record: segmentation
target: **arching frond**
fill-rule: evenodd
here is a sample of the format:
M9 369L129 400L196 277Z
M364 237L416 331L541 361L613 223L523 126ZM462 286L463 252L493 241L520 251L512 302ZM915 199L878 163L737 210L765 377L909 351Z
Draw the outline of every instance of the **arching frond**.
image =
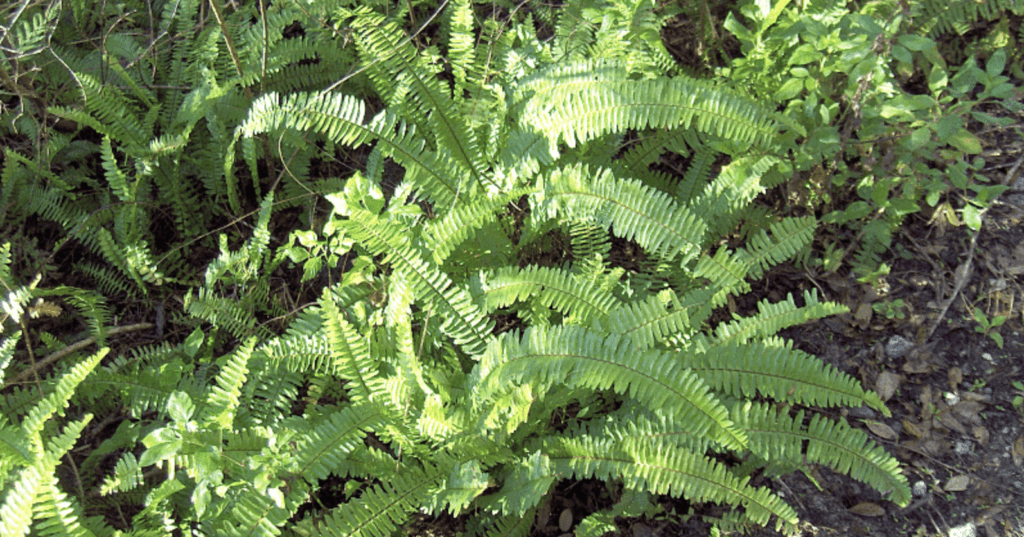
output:
M363 440L367 432L373 432L388 419L381 406L370 404L358 404L334 412L315 428L304 435L296 448L299 456L296 462L297 474L305 479L311 484L315 484L320 479L327 479L330 474L346 475L348 469L343 466L347 455L354 450L363 446Z
M749 403L737 405L732 414L738 424L750 433L751 451L763 460L778 463L786 460L795 465L801 465L807 462L826 465L841 473L847 473L853 478L869 485L883 493L890 493L893 501L900 505L907 505L911 498L910 489L905 476L900 472L897 460L871 441L862 430L852 428L843 420L836 422L817 414L812 415L808 424L804 426L804 411L800 411L794 416L790 416L767 405Z
M578 478L621 479L627 487L637 490L647 490L657 494L671 494L698 501L713 501L741 505L746 509L745 516L759 525L766 525L772 516L776 517L776 530L785 527L791 531L798 521L795 511L780 498L766 489L752 487L743 479L733 476L724 465L710 458L657 440L647 439L624 443L618 443L607 439L555 437L544 442L542 449L550 459L553 467Z
M811 320L849 311L845 306L833 303L822 303L817 300L817 291L804 291L804 307L797 307L792 295L788 295L786 300L774 304L764 300L758 303L758 315L742 318L729 323L720 324L715 330L715 338L722 343L742 343L756 337L769 337L787 327L805 323Z
M707 351L684 357L682 362L715 389L741 399L750 399L760 396L788 402L817 406L846 406L855 407L866 404L887 415L890 413L876 393L864 390L854 378L789 345L775 345L761 342L729 343L712 345Z
M539 307L552 308L562 313L566 318L566 324L575 324L586 325L593 319L603 317L616 307L618 302L613 295L591 282L576 277L566 271L533 265L522 269L508 267L492 272L479 274L474 281L474 286L479 288L477 298L486 312L507 307L517 301L524 301L532 297L536 300Z
M699 220L686 208L675 203L668 195L654 190L636 181L617 179L606 169L592 171L582 165L558 169L541 184L538 193L532 196L535 209L552 217L557 213L569 218L588 218L626 239L634 240L649 252L666 260L681 256L683 264L696 256L699 249L700 239L706 224Z
M531 383L540 394L557 384L594 389L607 389L626 394L649 408L672 412L681 420L691 423L695 434L705 434L725 446L740 448L745 444L745 437L726 417L727 411L708 391L707 387L689 371L680 367L670 354L652 351L640 352L618 335L605 337L582 328L572 327L554 327L549 329L530 328L523 335L505 334L489 347L472 374L472 389L481 400L486 400L510 385Z
M562 140L570 147L596 139L611 132L623 132L629 129L692 129L740 143L766 145L774 137L777 127L769 111L756 102L704 81L682 77L647 80L619 81L580 87L571 98L561 102L548 113L536 113L524 119L549 137L552 144Z

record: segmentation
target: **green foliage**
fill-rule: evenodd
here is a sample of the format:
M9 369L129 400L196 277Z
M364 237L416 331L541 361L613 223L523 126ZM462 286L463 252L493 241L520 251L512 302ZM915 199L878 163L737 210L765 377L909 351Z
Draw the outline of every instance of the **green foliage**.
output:
M871 3L855 10L841 3L814 2L798 7L782 2L775 5L749 3L740 9L745 21L732 16L725 25L742 43L744 54L720 74L749 87L765 102L777 102L784 111L785 131L779 139L779 147L790 155L766 180L776 184L785 183L791 202L826 210L825 223L852 228L858 238L849 261L830 254L824 258L825 270L837 270L846 260L866 283L888 273L886 258L893 234L910 215L924 211L929 216L978 230L983 212L1006 187L985 174L981 143L966 127L971 120L995 128L1006 128L1021 109L1014 87L1003 73L1012 62L1003 40L966 58L960 67L949 65L938 41L920 34L906 10L891 2ZM965 24L1004 9L1021 9L1015 4L946 2L927 2L915 5L913 14L923 9L944 22L934 27ZM841 246L830 244L825 249L836 253ZM977 57L988 57L982 69Z
M904 300L900 299L894 299L896 300L879 302L872 305L873 310L879 314L890 320L894 319L903 320L906 316Z
M26 140L46 132L45 151L5 150L1 220L11 237L0 250L4 313L23 328L0 341L0 367L8 394L0 408L0 534L392 535L416 512L460 514L474 534L527 534L531 516L561 479L595 478L625 490L618 505L583 519L580 528L595 535L621 514L654 513L657 494L723 504L735 510L718 522L725 528L771 525L795 533L797 513L769 488L751 484L752 472L784 473L809 462L829 466L908 504L910 491L894 459L841 419L828 419L810 408L867 405L889 415L882 401L853 379L776 337L780 330L844 310L811 294L758 304L755 312L716 322L712 314L778 264L793 258L813 240L814 218L777 218L751 209L751 202L788 169L800 121L724 84L677 75L657 34L663 19L647 1L572 2L560 10L493 13L473 4L337 7L334 2L251 4L231 9L212 1L213 19L201 24L199 2L165 3L162 11L96 12L80 1L59 16L108 36L100 42L61 40L43 48L57 15L33 5L31 27L20 21L16 72L3 71L25 110L4 116L4 134ZM60 297L86 321L81 333L104 347L87 358L78 344L39 332L24 316L43 297ZM118 317L158 304L154 327L167 341L111 352ZM94 415L112 416L85 457L66 457ZM669 152L691 160L681 180L650 166ZM435 36L402 26L425 8L440 27ZM46 109L27 110L46 77L57 82ZM62 456L76 477L72 488L58 477ZM53 267L58 254L73 251L83 259ZM50 129L55 117L73 124L72 134ZM751 215L765 226L737 235ZM39 349L64 359L33 361ZM538 23L553 29L553 39L539 38Z
M974 320L979 324L975 327L975 331L986 335L992 339L1001 350L1003 347L1003 338L997 329L1004 324L1007 319L1005 315L999 315L989 319L980 308L975 307L973 313Z

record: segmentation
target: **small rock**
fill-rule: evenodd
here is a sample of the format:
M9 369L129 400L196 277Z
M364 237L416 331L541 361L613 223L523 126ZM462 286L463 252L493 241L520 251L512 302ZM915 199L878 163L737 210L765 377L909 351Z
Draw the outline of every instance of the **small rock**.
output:
M963 440L958 440L955 444L954 451L957 455L961 455L961 456L970 454L972 449L972 442Z
M914 344L910 341L902 336L898 335L893 335L888 341L885 347L886 355L890 358L897 358L905 356L908 353L914 348Z
M967 523L950 529L949 532L949 537L976 537L976 526L972 521Z
M922 480L918 480L920 481L915 482L912 488L912 494L916 497L920 497L924 496L927 492L927 484Z
M875 419L877 415L875 411L865 405L861 405L861 406L848 409L848 417L858 419Z
M573 517L571 509L566 508L568 509L564 509L560 515L558 524L561 531L566 532L572 527Z

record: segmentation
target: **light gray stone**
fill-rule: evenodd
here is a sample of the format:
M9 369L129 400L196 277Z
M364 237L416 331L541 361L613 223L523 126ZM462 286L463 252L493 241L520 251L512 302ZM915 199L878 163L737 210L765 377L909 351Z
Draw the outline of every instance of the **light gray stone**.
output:
M885 348L886 355L890 358L897 358L902 357L909 353L914 348L914 344L903 336L898 335L894 335L887 341Z
M975 537L977 533L975 524L972 521L967 523L950 529L949 533L949 537Z
M915 482L912 488L912 494L916 497L923 497L927 492L927 484L922 480L918 480L920 481Z

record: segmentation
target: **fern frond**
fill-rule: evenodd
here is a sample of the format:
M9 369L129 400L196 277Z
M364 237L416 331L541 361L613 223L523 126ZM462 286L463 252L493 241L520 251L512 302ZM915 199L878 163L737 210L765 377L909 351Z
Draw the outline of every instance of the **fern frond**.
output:
M621 444L610 440L588 437L577 438L555 437L544 442L543 448L553 467L577 478L621 479L629 489L647 491L657 494L670 494L697 501L710 501L742 505L746 510L746 517L761 525L766 525L772 516L776 517L776 530L784 526L790 529L795 528L797 521L796 513L780 498L766 489L749 486L748 479L742 479L732 475L724 465L710 458L664 442L646 439Z
M611 252L611 238L607 230L590 222L582 220L572 220L569 224L569 231L571 243L572 258L581 264L597 259L605 260Z
M232 299L218 296L206 287L199 288L198 295L194 295L191 289L184 297L185 310L191 315L209 322L214 326L224 330L239 339L247 338L256 328L256 320L252 313L237 301Z
M129 154L141 155L149 140L152 129L147 129L138 114L143 111L132 104L116 86L103 83L90 73L76 72L73 76L82 91L84 110L56 107L47 109L55 115L81 123L112 139L124 144Z
M524 183L539 173L541 169L551 165L558 159L559 155L557 148L550 146L542 134L534 131L513 130L500 146L496 155L495 181L503 185L505 190L510 190Z
M317 331L309 330L302 333L294 332L265 342L256 350L254 356L258 356L278 366L285 371L318 374L323 373L336 374L335 364L331 359L331 351L327 339L319 335Z
M252 137L257 134L283 128L301 132L311 130L322 134L334 142L355 147L377 140L377 147L407 169L407 180L413 181L434 201L446 206L451 204L466 187L464 178L459 175L464 169L443 151L431 151L425 147L425 140L411 127L401 121L395 113L387 111L381 112L369 124L364 124L365 104L356 98L340 94L292 94L282 97L272 93L255 100L245 121L236 129L235 140ZM234 150L227 151L224 171L227 176L234 173Z
M408 84L410 91L409 98L411 106L405 106L414 116L429 113L425 127L429 126L436 142L438 151L443 148L463 167L468 170L475 182L479 183L484 177L484 166L475 135L463 116L454 113L458 110L451 97L451 88L444 87L432 69L421 59L410 41L406 39L397 25L380 15L364 8L357 10L353 27L357 33L357 43L362 51L362 63L373 73L377 73L379 86L394 87L396 79L402 84ZM391 106L398 104L389 100Z
M802 218L786 218L769 226L768 232L762 229L749 239L744 248L737 252L745 261L749 268L748 277L758 280L769 268L792 258L803 248L811 242L817 223L813 217Z
M611 333L627 336L638 349L651 348L673 336L686 336L699 326L700 319L696 323L690 318L694 311L707 304L712 292L707 289L699 289L692 291L681 299L669 288L657 294L638 301L622 305L609 314L607 321L603 323Z
M710 183L704 185L700 195L688 201L687 205L697 216L706 220L709 224L705 236L705 244L725 235L732 230L742 217L755 197L765 190L759 179L779 160L770 156L742 157L735 159L723 168L721 172Z
M315 485L319 479L327 479L331 473L345 475L348 471L340 471L348 454L363 445L362 441L367 432L374 432L389 418L378 404L359 404L334 412L313 429L304 435L297 448L299 456L296 462L296 474Z
M306 537L339 537L346 536L389 537L407 518L409 514L415 510L427 500L435 486L440 473L438 469L431 466L419 469L407 464L402 466L397 474L390 476L379 484L363 492L359 498L333 509L323 518L314 522L310 520L305 521L296 528L296 532Z
M443 217L428 222L425 227L423 236L424 250L431 253L432 259L437 266L441 266L452 252L458 245L472 236L473 232L496 220L495 212L520 196L513 194L480 199L475 203L467 203L457 204L452 210L445 213Z
M227 358L215 380L216 386L212 388L207 399L207 407L203 410L202 421L207 421L219 424L222 429L232 430L235 416L240 402L239 397L248 372L247 365L251 357L257 338L252 337L239 347Z
M261 491L257 491L247 486L248 494L240 494L227 515L221 518L217 534L227 537L275 537L281 534L283 528L293 513L284 505L280 505ZM293 501L284 503L297 503Z
M920 20L915 20L916 25L931 27L929 34L935 37L943 33L954 32L961 36L968 32L974 24L982 20L989 21L995 20L1010 11L1018 16L1024 14L1024 3L1019 0L991 0L984 2L978 2L970 0L950 0L946 1L928 0L920 3L925 15Z
M613 163L613 168L618 176L642 179L651 173L649 167L659 161L659 157L667 151L672 151L685 158L690 152L686 145L685 140L693 135L690 130L658 130L645 134L636 141L630 143L622 155L617 157ZM700 158L694 158L693 163L701 162ZM687 197L681 199L687 202Z
M512 466L511 470L504 480L504 484L500 492L488 500L494 505L500 508L505 515L520 517L536 506L551 489L556 481L565 477L552 468L550 459L539 451L535 451L526 458L518 459Z
M682 203L689 203L705 189L710 180L712 167L720 153L707 144L699 144L695 150L690 165L676 189L676 195Z
M467 522L467 536L472 537L529 537L535 518L535 510L531 509L519 516L512 515L504 516L495 516L488 514L476 517Z
M564 102L581 92L598 88L613 81L625 79L629 74L621 62L604 60L584 60L567 62L555 62L544 68L536 70L518 80L514 85L511 95L510 111L514 117L531 117L551 108L558 103Z
M670 442L695 453L704 453L711 449L720 450L721 446L702 435L693 434L690 429L690 424L677 419L672 413L659 410L651 410L633 401L628 401L618 409L608 414L605 419L592 421L580 428L587 434L595 437L612 438L622 442L628 442L638 438L659 439Z
M385 398L387 391L371 359L366 335L360 333L344 319L336 306L326 293L319 302L322 308L332 363L337 374L347 381L346 387L352 401L359 402L380 401Z
M811 320L849 311L846 306L830 302L822 303L818 301L816 290L804 292L804 307L797 307L792 295L787 295L787 299L773 304L766 299L758 303L758 314L718 325L715 330L715 339L721 343L745 343L754 338L763 338L772 336L785 328L805 323Z
M565 324L588 325L592 319L605 316L618 305L614 296L594 283L576 277L568 272L558 269L532 265L523 269L512 267L506 267L493 272L479 274L474 280L474 287L478 287L477 297L485 311L490 312L507 307L517 301L525 301L532 296L539 307L555 309L567 317Z
M38 521L34 527L34 533L43 536L78 537L94 537L93 533L81 524L83 517L82 509L78 501L64 493L60 488L56 476L51 474L41 486L34 508L34 518Z
M427 503L426 508L429 512L440 514L446 508L454 517L460 514L488 487L489 475L482 469L480 461L475 459L467 462L460 462L456 463L449 474L443 479L439 480L438 486Z
M474 42L473 5L470 0L457 0L446 9L447 22L446 27L447 31L448 51L447 57L451 66L454 83L452 89L452 94L456 102L461 101L465 92L469 89L467 81L467 76L473 66L475 53Z
M750 433L750 450L761 458L774 463L786 461L799 466L807 462L826 465L841 473L845 473L883 493L891 493L893 502L906 507L912 496L906 477L900 472L898 461L869 439L865 432L851 427L843 420L836 422L817 414L812 416L808 425L804 427L804 410L792 417L765 404L747 402L734 408L732 414L737 423Z
M40 434L47 421L55 414L63 413L76 388L109 352L109 348L104 348L87 358L74 365L61 375L54 387L53 391L49 394L29 411L22 423L22 429L25 436L32 445L35 452L40 454L44 451Z
M12 537L19 537L28 533L32 520L32 505L36 500L43 479L38 470L33 466L27 466L12 481L0 506L0 534Z
M142 470L135 455L131 453L124 453L115 466L113 475L106 477L99 490L101 494L108 495L114 492L127 492L140 486L143 482L143 477Z
M791 343L780 345L754 341L742 344L730 343L714 345L706 351L683 357L683 365L691 369L714 389L741 399L749 399L760 396L812 406L846 406L855 407L866 404L886 415L890 412L875 392L864 390L857 380L814 357L792 347Z
M481 402L514 386L531 383L536 393L545 393L553 386L561 384L570 388L609 389L629 396L651 409L674 413L681 422L690 423L695 434L705 435L727 447L741 449L746 443L744 435L728 420L726 409L708 392L708 388L691 372L679 366L677 359L670 354L653 351L639 351L624 338L614 335L605 337L580 327L553 327L548 329L530 328L521 335L506 332L490 345L471 376L471 390Z
M21 330L12 333L8 336L0 341L0 386L2 384L6 369L14 355L14 350L21 337ZM5 310L7 305L6 300L4 304Z
M755 101L704 81L682 77L610 82L589 87L584 86L569 99L560 103L548 114L535 114L524 119L547 135L552 145L562 140L571 148L610 133L632 130L681 128L692 129L741 144L767 145L774 137L778 127L770 112Z
M679 254L682 258L681 263L685 263L697 255L706 224L699 220L686 208L677 204L666 194L656 191L637 181L614 178L609 170L601 169L591 172L587 167L579 165L556 170L541 185L530 206L552 219L557 213L569 218L592 218L595 223L611 230L618 236L635 241L647 251L667 261L672 260Z
M491 329L490 323L473 303L466 292L461 288L452 284L451 280L431 264L423 260L418 252L412 249L394 226L364 210L353 209L350 219L343 222L353 237L373 253L386 255L385 261L392 263L400 276L408 279L416 296L426 301L443 320L441 328L472 357L482 353L487 343Z
M0 424L0 460L3 466L12 467L18 467L30 465L38 456L33 452L23 436L22 431L7 424Z

